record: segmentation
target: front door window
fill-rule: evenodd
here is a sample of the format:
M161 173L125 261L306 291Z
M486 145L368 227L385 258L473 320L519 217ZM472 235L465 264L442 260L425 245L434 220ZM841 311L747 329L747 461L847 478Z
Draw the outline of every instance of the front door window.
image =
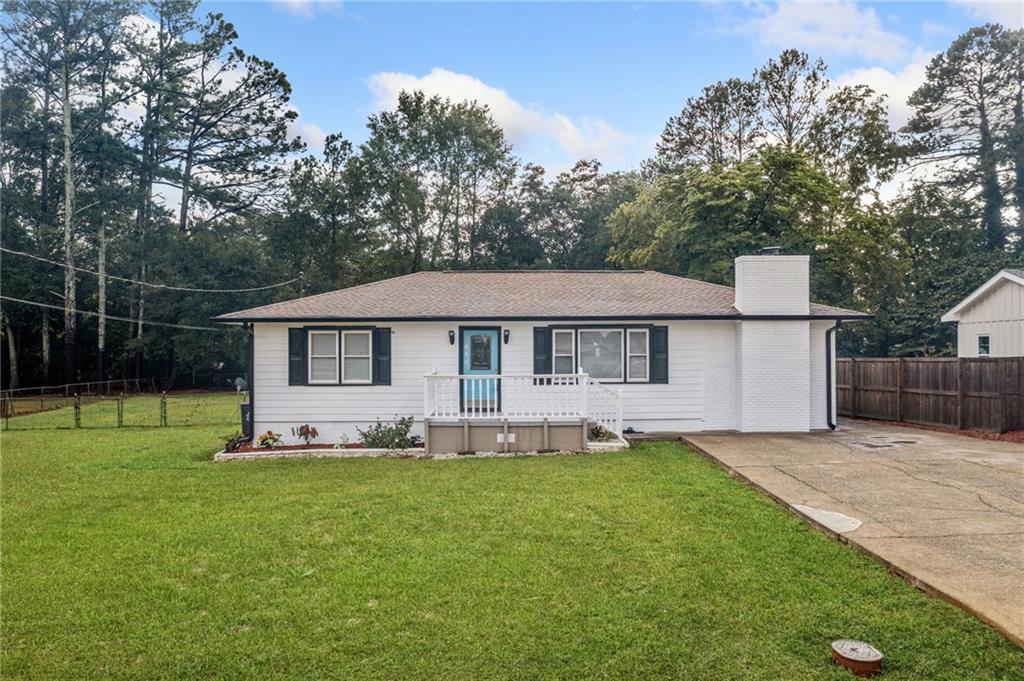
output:
M460 370L463 375L461 393L463 408L467 411L497 411L500 398L500 380L496 377L499 372L499 330L492 328L475 329L463 328L462 333Z
M475 334L471 336L470 361L470 369L475 371L480 370L489 370L492 368L491 359L491 335Z

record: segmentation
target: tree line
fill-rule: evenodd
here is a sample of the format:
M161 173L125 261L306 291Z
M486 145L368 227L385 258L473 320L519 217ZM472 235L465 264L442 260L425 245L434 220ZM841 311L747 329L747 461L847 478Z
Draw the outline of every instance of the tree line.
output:
M1022 32L990 24L968 30L930 63L925 81L911 97L914 116L900 131L890 128L885 100L865 85L838 86L830 81L825 63L788 49L750 75L708 85L667 122L653 158L631 172L607 172L589 158L552 177L543 167L519 160L486 106L405 91L394 108L368 117L366 140L357 146L340 134L327 135L322 151L313 152L291 131L296 117L287 76L268 61L242 50L236 28L220 12L199 16L196 0L155 0L146 3L55 0L5 0L2 27L4 54L0 117L0 276L4 387L120 377L156 377L172 387L196 374L242 370L245 336L238 330L200 331L218 313L427 269L648 268L731 285L733 257L770 245L813 256L812 294L817 301L873 312L877 320L842 333L844 351L873 355L950 353L953 329L938 322L941 312L999 268L1024 260L1024 50ZM883 187L908 173L914 175L893 200L879 198Z

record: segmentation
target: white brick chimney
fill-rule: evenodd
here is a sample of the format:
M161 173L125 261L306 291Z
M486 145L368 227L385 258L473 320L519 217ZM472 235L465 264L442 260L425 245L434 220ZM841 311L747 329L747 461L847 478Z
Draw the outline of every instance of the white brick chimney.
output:
M810 321L783 319L747 320L740 324L737 336L737 365L740 372L740 430L748 432L808 431L811 425L808 409L810 398ZM778 249L764 249L760 255L738 257L735 261L735 306L742 315L764 316L809 315L809 256L777 255Z
M809 255L777 255L777 249L764 249L761 255L739 256L735 261L735 307L742 315L805 315L809 313Z

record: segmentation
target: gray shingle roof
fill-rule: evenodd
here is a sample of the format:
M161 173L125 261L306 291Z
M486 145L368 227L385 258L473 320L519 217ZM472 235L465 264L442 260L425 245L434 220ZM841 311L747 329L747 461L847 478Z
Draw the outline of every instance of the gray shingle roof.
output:
M444 319L591 319L719 317L737 317L733 288L651 271L539 271L441 271L421 272L339 290L221 315L215 320L224 322L241 321L330 320L334 321ZM870 317L864 313L811 303L811 316L852 319Z
M1007 268L1004 270L1014 275L1019 277L1024 278L1024 269L1020 268Z

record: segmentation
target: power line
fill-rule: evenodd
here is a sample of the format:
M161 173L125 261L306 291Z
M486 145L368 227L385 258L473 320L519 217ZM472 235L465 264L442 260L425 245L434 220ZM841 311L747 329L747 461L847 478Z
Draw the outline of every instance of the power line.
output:
M75 266L70 267L77 271L142 286L158 289L187 292L206 293L240 293L261 291L285 286L301 279L302 275L284 282L259 287L232 289L210 289L174 286L156 283L139 281L110 274L101 274L96 271ZM30 258L64 268L68 267L65 263L45 258L31 253L15 250L0 246L0 251Z
M141 323L145 326L152 326L183 329L190 330L213 331L222 331L226 329L222 328L197 326L141 320ZM39 307L63 311L67 310L62 306L49 304L26 300L0 295L1 300ZM102 316L106 319L133 323L139 323L140 320L117 316L105 314ZM96 317L101 316L98 312L86 311L74 309L70 311L80 315Z

